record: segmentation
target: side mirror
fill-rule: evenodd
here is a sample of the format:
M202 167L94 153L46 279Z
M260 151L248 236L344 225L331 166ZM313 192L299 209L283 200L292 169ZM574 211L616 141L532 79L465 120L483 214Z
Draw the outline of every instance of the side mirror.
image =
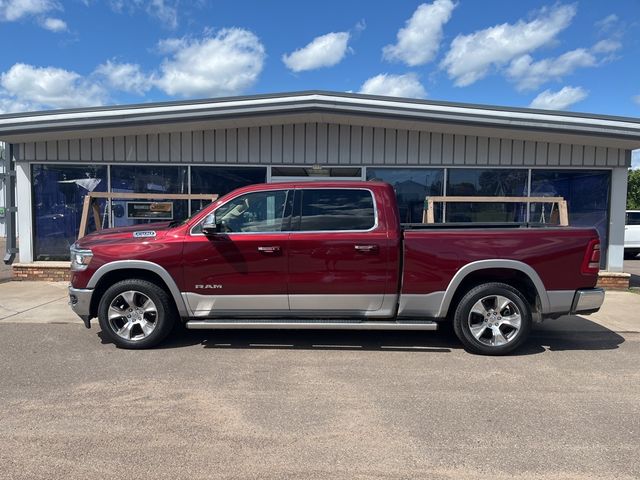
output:
M202 225L202 232L206 235L214 235L220 232L220 224L217 223L216 219L215 212L213 212L207 216L204 221Z

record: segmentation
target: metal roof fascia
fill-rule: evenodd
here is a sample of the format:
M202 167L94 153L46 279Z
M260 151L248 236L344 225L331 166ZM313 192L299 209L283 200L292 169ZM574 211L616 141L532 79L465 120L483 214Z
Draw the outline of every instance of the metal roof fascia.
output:
M564 132L570 131L577 133L637 137L640 141L640 120L628 118L606 118L570 115L554 112L520 111L459 105L446 105L401 101L384 97L367 98L321 94L286 96L229 100L224 102L206 102L186 105L178 103L122 108L73 111L0 118L0 134L36 133L40 130L79 128L126 126L144 123L193 120L205 117L217 118L235 115L243 116L306 110L331 111L340 111L348 113L374 114L397 117L472 123L479 125L524 128L547 129Z

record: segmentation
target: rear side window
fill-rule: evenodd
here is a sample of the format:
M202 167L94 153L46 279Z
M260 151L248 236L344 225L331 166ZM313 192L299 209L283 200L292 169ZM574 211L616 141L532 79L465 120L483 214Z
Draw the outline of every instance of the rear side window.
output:
M367 190L343 189L305 189L300 191L301 197L301 204L300 231L329 231L352 230L369 230L375 226L375 214L372 193Z
M640 225L640 212L628 212L627 215L627 220L626 224L629 225Z

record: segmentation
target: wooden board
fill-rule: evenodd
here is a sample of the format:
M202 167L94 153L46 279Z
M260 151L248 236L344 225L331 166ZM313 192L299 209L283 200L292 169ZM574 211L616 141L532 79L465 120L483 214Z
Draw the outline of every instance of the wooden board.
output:
M559 225L564 226L569 226L568 213L568 208L566 200L562 197L516 197L498 196L494 197L484 196L433 196L426 197L425 208L423 215L423 223L435 223L434 208L434 203L526 203L528 207L532 203L547 203L558 204L559 208Z
M91 210L93 214L97 231L102 228L99 206L95 203L94 199L120 200L124 199L137 200L206 200L215 201L219 196L216 194L168 194L160 193L156 194L144 193L104 192L90 192L84 197L80 225L77 239L84 237L87 233L88 218Z

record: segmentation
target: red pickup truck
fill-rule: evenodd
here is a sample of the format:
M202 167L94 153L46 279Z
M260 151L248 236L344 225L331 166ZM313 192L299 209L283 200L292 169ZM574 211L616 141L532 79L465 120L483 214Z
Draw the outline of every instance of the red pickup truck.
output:
M103 230L84 237L71 247L72 273L69 290L71 306L89 328L91 319L97 316L103 332L118 346L128 348L152 347L162 341L179 321L191 329L232 329L236 328L434 330L440 321L452 321L456 334L469 352L498 355L512 351L525 341L533 322L570 313L590 313L599 310L605 293L596 287L601 245L595 228L547 227L535 228L525 225L401 225L394 190L389 184L378 182L317 182L252 185L232 192L181 223L158 223Z

